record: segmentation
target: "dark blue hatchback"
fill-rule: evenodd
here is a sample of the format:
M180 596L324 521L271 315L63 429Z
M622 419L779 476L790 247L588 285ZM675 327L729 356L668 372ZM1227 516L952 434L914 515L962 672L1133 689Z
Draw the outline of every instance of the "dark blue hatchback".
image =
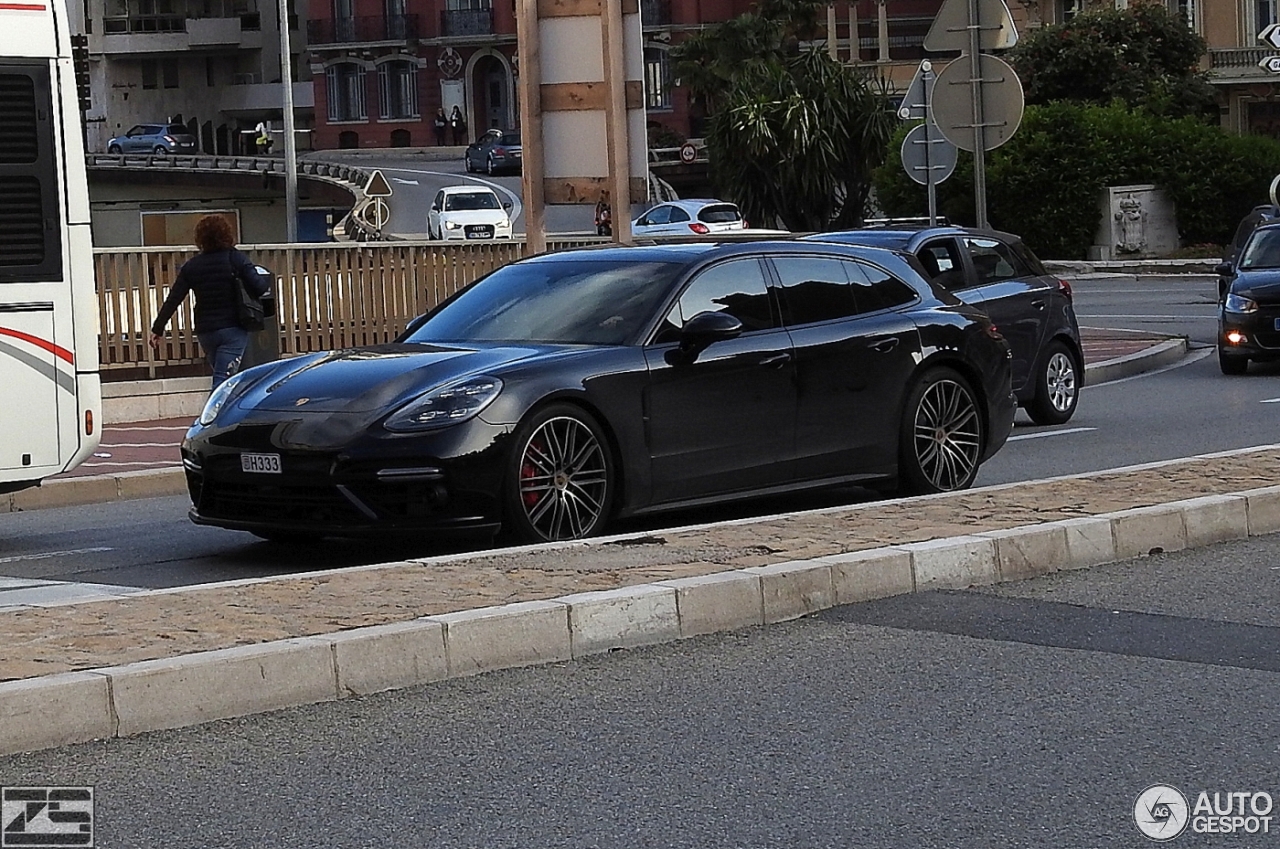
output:
M987 313L1009 344L1013 355L1012 386L1018 401L1035 423L1045 425L1065 423L1075 413L1085 368L1070 284L1048 273L1038 258L1017 236L1003 232L958 227L886 226L811 235L804 239L891 248L914 256L927 279Z
M1280 223L1258 225L1231 261L1222 263L1216 270L1220 280L1219 325L1217 348L1221 371L1228 375L1245 374L1250 360L1261 361L1280 360Z

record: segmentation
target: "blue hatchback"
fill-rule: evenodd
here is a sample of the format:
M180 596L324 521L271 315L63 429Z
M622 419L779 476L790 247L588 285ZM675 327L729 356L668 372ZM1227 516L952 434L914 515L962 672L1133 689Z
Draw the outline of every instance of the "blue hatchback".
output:
M191 155L198 152L198 142L185 125L176 123L142 124L134 126L126 134L112 138L108 143L107 152L113 154L145 153L158 155L181 154Z

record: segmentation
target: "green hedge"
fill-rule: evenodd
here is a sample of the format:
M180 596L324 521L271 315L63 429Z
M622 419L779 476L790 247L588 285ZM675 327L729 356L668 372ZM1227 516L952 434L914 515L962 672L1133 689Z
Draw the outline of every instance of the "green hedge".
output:
M1170 120L1118 104L1103 106L1059 102L1027 109L1020 129L1008 143L986 155L988 216L993 227L1017 233L1040 255L1057 259L1084 259L1100 223L1099 196L1105 186L1150 183L1164 188L1175 205L1183 244L1222 244L1228 241L1240 218L1257 203L1265 202L1270 181L1280 172L1280 142L1266 137L1236 135L1188 118ZM875 172L874 183L881 210L893 217L924 215L927 211L926 189L911 181L902 169L898 150L908 128L901 128L891 144L887 162ZM939 211L955 223L974 224L972 156L962 151L955 174L938 188Z

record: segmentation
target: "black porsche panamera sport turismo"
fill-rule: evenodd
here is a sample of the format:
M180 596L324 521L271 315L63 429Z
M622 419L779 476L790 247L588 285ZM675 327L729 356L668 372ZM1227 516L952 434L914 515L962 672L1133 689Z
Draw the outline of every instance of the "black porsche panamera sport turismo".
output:
M196 521L279 539L469 529L534 541L575 539L597 533L614 517L830 484L859 482L918 494L963 489L1008 436L1014 413L1008 344L984 314L924 281L904 255L883 249L818 243L759 242L588 249L536 256L501 268L440 305L392 344L302 356L245 370L217 389L181 446Z

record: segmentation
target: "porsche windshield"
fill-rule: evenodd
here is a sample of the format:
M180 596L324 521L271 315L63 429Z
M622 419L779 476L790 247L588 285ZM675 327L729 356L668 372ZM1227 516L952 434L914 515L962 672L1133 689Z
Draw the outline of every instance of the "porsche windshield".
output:
M679 263L605 260L546 260L505 266L453 298L406 340L412 342L510 342L611 345L626 344L647 324L683 265Z

